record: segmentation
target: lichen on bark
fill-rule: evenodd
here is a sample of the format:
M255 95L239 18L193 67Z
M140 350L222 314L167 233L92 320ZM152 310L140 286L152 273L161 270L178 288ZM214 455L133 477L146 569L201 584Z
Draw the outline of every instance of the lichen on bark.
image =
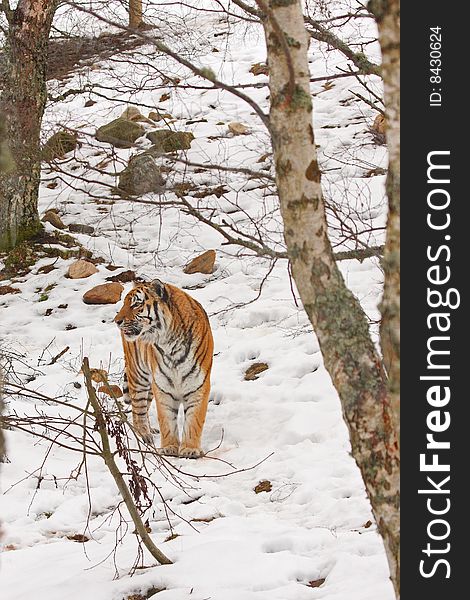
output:
M40 129L47 97L46 80L46 65L48 40L53 16L57 7L57 0L19 0L9 21L4 50L4 86L0 102L0 109L6 116L4 133L16 167L12 172L0 175L0 249L6 250L37 233L39 226L39 219L37 205L41 166L40 145Z

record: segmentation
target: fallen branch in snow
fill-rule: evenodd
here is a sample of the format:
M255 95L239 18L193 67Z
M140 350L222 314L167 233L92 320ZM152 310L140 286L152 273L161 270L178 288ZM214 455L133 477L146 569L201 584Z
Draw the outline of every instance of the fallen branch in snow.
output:
M159 499L158 505L173 534L172 516L198 531L191 521L177 512L166 499L153 475L162 476L187 495L188 502L180 501L184 504L197 500L201 495L197 486L191 484L191 480L210 479L219 479L254 469L270 458L271 454L252 465L238 469L233 465L218 457L206 456L213 462L219 462L230 467L223 472L205 474L188 473L168 459L157 454L154 447L143 444L134 431L130 422L118 401L110 402L108 397L98 395L93 387L88 359L84 359L82 368L88 398L84 403L74 403L74 394L54 398L34 389L30 389L21 383L6 382L5 392L10 404L13 397L27 401L22 403L29 414L18 414L14 407L10 406L10 414L3 416L1 426L9 430L21 431L47 443L46 451L38 468L30 469L26 477L10 486L5 493L26 479L35 480L35 490L30 503L31 509L36 493L44 482L52 484L58 489L61 482L76 481L81 477L89 504L89 511L83 524L84 532L91 532L87 537L92 538L97 526L89 526L92 513L92 488L90 484L87 460L90 456L102 458L120 491L116 503L105 518L110 519L115 513L120 522L116 530L116 543L108 556L116 552L119 544L128 529L129 515L134 525L139 548L131 574L143 558L144 546L160 564L171 564L170 560L153 542L149 534L148 514L155 508L154 497ZM55 474L45 465L52 456L54 448L60 452L69 450L80 456L79 463L69 474ZM209 452L219 447L222 442L223 435L218 445ZM112 397L112 389L105 383L109 390ZM59 415L54 408L62 410ZM128 509L124 514L123 505Z
M94 412L90 410L90 400L85 407L74 404L69 397L53 398L44 394L37 390L30 389L21 384L17 384L5 381L5 397L21 398L28 401L28 406L34 406L35 414L19 414L14 410L0 419L1 428L20 431L50 443L45 457L50 454L52 448L57 447L83 455L82 459L68 479L76 480L85 467L85 472L87 493L90 497L87 469L87 456L103 457L103 450L95 435L97 430ZM141 480L137 483L140 488L151 488L159 498L171 531L170 514L191 526L190 522L170 507L161 493L159 486L152 480L151 475L157 472L185 493L192 487L180 477L181 473L166 457L156 455L154 448L146 449L141 443L126 415L114 397L115 401L112 408L102 407L101 411L117 447L113 454L123 458L127 468L121 475ZM49 407L58 406L69 411L74 411L73 415L63 415L46 412L39 407L43 404ZM145 493L146 506L136 499L136 507L142 514L150 507L149 494ZM134 434L137 447L131 446L129 433ZM43 472L45 460L42 465L26 477L32 477L36 471ZM141 458L141 469L134 459L134 455ZM144 471L145 475L140 473L140 469Z
M70 348L71 347L67 346L65 348L52 358L50 362L49 361L49 365L55 364L59 358L61 358Z
M91 375L88 358L84 358L82 369L85 379L88 397L93 409L102 445L102 451L101 455L112 476L125 503L128 511L134 523L136 530L145 546L154 558L161 564L172 564L172 561L160 550L156 546L150 536L138 512L136 505L129 489L125 482L119 469L114 459L114 455L111 449L105 420L92 383Z

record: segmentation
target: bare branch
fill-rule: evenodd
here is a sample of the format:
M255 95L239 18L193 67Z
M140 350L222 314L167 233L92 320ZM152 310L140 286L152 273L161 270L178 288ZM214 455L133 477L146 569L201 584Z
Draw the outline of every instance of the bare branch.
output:
M88 358L84 358L82 369L85 379L88 397L94 412L95 417L102 444L102 457L115 481L121 495L124 501L138 533L147 549L156 560L161 564L172 564L171 560L157 548L150 536L138 512L130 492L115 461L111 449L105 420L91 380L91 375Z
M381 77L381 67L368 60L364 53L360 52L354 52L351 47L333 33L324 27L317 21L308 16L304 16L304 21L311 27L307 27L308 32L312 38L318 41L326 43L339 51L350 60L359 70L362 74L375 75Z
M309 16L304 15L304 20L307 26L307 30L310 36L318 41L326 43L330 46L341 52L345 56L358 68L361 74L365 74L381 76L381 67L378 65L369 61L365 55L361 52L354 52L350 46L329 30L323 26L321 22L313 19ZM260 19L262 18L262 12L248 5L242 0L231 0L238 6L247 13ZM259 0L255 0L259 6L261 6ZM369 15L360 15L363 16L371 16Z

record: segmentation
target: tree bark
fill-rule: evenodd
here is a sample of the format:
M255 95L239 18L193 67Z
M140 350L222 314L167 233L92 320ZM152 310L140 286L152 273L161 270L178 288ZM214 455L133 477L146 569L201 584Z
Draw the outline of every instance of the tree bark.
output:
M382 262L385 278L381 312L382 316L380 331L381 346L388 377L389 394L396 431L399 438L400 426L400 4L399 0L373 0L369 6L375 16L379 31L379 37L382 53L382 62L386 116L386 135L389 157L389 162L386 186L389 207L388 214L386 246Z
M142 0L129 0L129 27L135 29L139 28L142 24Z
M4 53L6 65L5 81L0 103L0 109L6 116L5 135L16 166L12 173L0 175L0 250L8 250L23 240L33 236L40 228L37 206L41 164L40 155L40 129L47 97L46 80L46 67L48 40L53 17L57 4L57 0L19 0L17 8L8 14L8 29Z
M256 0L264 15L263 20L267 47L270 83L270 127L276 172L276 180L284 226L284 234L293 273L304 307L317 335L325 364L341 400L344 417L349 429L353 455L361 471L380 533L384 540L393 584L398 587L399 517L399 464L398 447L387 389L387 377L370 336L367 319L358 301L347 287L336 264L329 239L312 123L312 104L309 83L308 47L309 37L305 28L300 0Z

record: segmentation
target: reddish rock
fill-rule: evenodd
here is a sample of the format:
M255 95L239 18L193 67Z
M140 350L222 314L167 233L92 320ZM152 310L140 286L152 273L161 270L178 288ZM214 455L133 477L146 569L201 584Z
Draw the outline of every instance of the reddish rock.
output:
M93 305L108 304L115 304L120 300L124 287L117 282L110 283L99 285L87 291L83 296L83 300L85 304Z
M263 372L269 368L267 364L265 363L254 363L246 370L244 379L247 381L250 381L258 379L258 375Z
M184 273L189 274L200 273L209 274L213 273L216 254L215 250L209 250L191 260L183 269Z
M65 225L56 211L52 210L48 210L44 215L41 220L43 221L41 222L48 222L55 227L59 229L65 229Z
M376 132L381 135L384 135L386 130L386 123L385 118L382 114L378 114L380 115L377 115L372 126L372 129Z
M229 132L236 136L237 135L244 135L248 133L249 132L249 128L245 125L241 123L237 122L232 122L228 124L228 128Z

